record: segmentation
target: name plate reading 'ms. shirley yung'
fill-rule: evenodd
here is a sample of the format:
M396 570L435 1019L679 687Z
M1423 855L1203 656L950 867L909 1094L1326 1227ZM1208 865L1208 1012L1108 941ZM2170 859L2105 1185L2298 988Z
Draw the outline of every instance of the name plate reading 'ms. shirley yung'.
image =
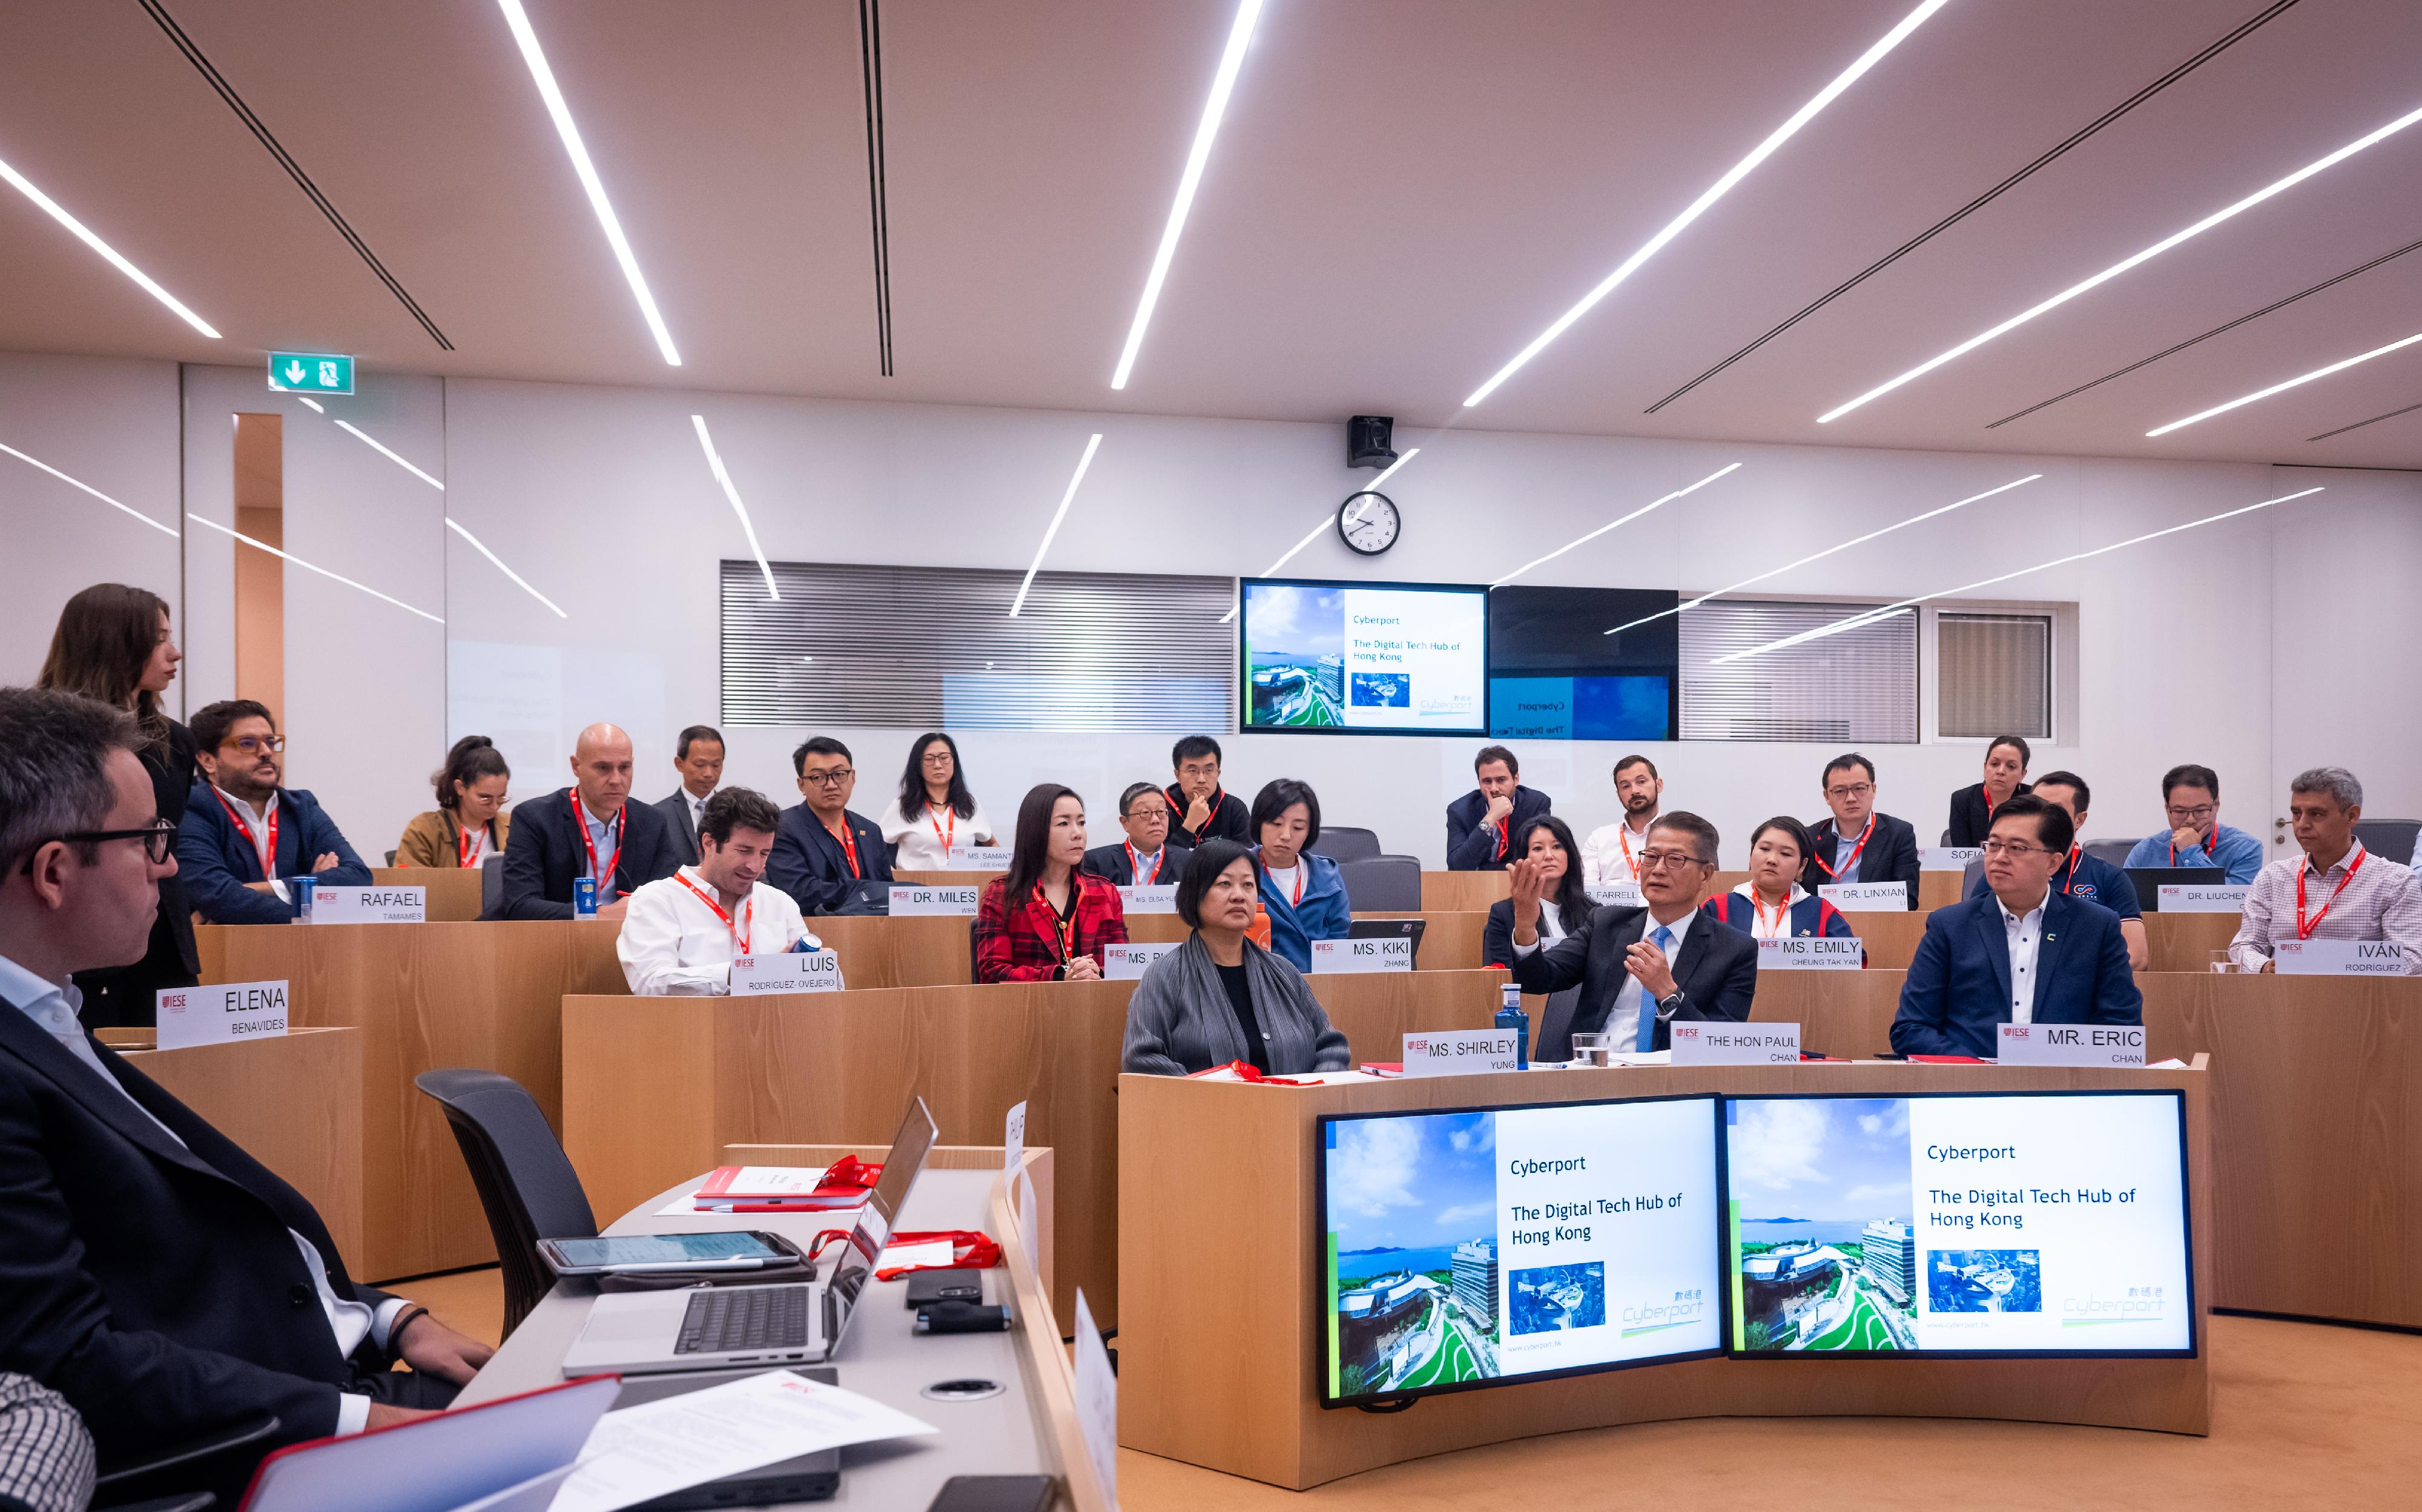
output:
M1518 1071L1522 1037L1517 1031L1494 1030L1447 1031L1405 1034L1402 1039L1402 1072L1406 1078Z
M1175 914L1175 884L1126 886L1119 888L1124 914Z
M1311 969L1313 972L1371 972L1409 971L1413 969L1412 943L1408 937L1382 937L1313 940L1311 944Z
M2321 939L2278 941L2273 946L2273 968L2276 974L2356 975L2397 976L2406 974L2407 963L2400 946L2395 942Z
M735 957L731 964L730 985L733 997L782 993L837 991L843 989L842 974L836 953L827 948L810 952L787 952Z
M1904 881L1832 884L1821 885L1818 891L1821 898L1840 912L1880 911L1907 911L1909 905L1908 884Z
M1105 980L1140 980L1146 968L1165 954L1179 948L1181 942L1166 941L1162 942L1137 942L1106 944L1102 948L1103 958L1101 963Z
M426 890L424 887L339 887L315 886L311 920L314 924L426 922Z
M2157 888L2158 911L2165 913L2241 913L2251 886L2159 884Z
M1998 1063L2006 1065L2099 1066L2146 1066L2146 1032L2142 1025L2016 1024L1999 1024Z
M1707 1021L1675 1021L1669 1027L1673 1065L1799 1064L1801 1057L1801 1027L1798 1023Z
M156 993L157 1047L162 1050L283 1035L288 1032L289 984L283 980L165 989Z
M1864 967L1864 948L1857 938L1815 937L1759 939L1758 969L1856 970Z
M893 916L936 915L941 916L974 916L978 911L979 890L973 886L959 887L907 886L895 885L890 888L889 913Z

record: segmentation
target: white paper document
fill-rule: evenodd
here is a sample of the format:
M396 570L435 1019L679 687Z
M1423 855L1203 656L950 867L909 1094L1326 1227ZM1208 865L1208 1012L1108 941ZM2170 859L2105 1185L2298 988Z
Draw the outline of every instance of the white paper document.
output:
M1117 1377L1080 1288L1075 1297L1074 1395L1079 1429L1105 1498L1116 1506L1117 1401Z

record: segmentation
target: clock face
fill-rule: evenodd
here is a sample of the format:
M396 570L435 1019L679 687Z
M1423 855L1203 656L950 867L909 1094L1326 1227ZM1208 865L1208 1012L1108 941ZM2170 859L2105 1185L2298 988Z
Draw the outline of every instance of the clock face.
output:
M1398 539L1402 523L1396 505L1383 494L1367 491L1350 496L1340 511L1337 527L1342 540L1354 551L1364 556L1377 556L1391 547Z

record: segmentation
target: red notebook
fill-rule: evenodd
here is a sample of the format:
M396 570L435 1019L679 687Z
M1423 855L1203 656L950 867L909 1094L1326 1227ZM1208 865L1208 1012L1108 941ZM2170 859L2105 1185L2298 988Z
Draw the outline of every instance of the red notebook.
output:
M700 1211L727 1208L745 1211L826 1210L853 1208L862 1205L881 1173L882 1166L846 1158L828 1169L742 1166L720 1167L711 1173L693 1196Z

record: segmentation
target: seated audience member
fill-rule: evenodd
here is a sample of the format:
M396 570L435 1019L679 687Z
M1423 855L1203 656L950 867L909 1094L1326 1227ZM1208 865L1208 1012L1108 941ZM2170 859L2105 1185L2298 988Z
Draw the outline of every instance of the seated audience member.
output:
M1907 822L1875 811L1879 790L1872 762L1854 751L1835 757L1821 774L1822 795L1832 813L1808 828L1808 852L1801 885L1812 894L1829 883L1905 882L1909 910L1918 909L1920 864L1914 827Z
M297 908L283 887L284 879L306 874L327 886L369 886L371 874L308 791L281 789L283 744L268 709L253 701L213 702L195 714L191 725L204 779L192 789L175 843L187 894L202 919L213 923L285 923L296 917Z
M1175 901L1178 913L1193 932L1184 943L1148 967L1128 1002L1121 1070L1135 1074L1185 1076L1242 1061L1269 1075L1284 1077L1348 1068L1352 1057L1345 1035L1332 1027L1297 968L1248 937L1257 911L1257 866L1247 849L1232 841L1214 840L1191 852Z
M1171 836L1184 848L1191 849L1211 837L1248 843L1252 829L1244 801L1225 793L1220 784L1221 750L1218 742L1205 734L1181 738L1172 748L1175 781L1164 793L1172 811Z
M1102 980L1102 946L1127 942L1122 900L1114 884L1083 871L1086 833L1083 802L1074 791L1059 784L1042 784L1029 791L1019 810L1009 872L985 886L975 927L976 974L980 983Z
M2401 948L2408 974L2422 972L2422 890L2414 871L2370 853L2354 834L2363 798L2362 787L2351 773L2341 767L2319 767L2302 773L2291 781L2290 819L2299 853L2264 865L2251 886L2229 953L2241 970L2271 972L2273 950L2279 941L2312 939L2397 942Z
M1747 1020L1754 993L1758 947L1747 935L1714 923L1700 911L1705 890L1717 864L1719 838L1714 827L1695 814L1677 811L1655 822L1640 858L1644 908L1608 905L1594 911L1584 928L1549 946L1543 942L1538 926L1547 885L1541 868L1527 858L1517 863L1511 878L1513 977L1526 994L1550 994L1579 984L1582 993L1571 1018L1571 1032L1607 1032L1617 1050L1646 1051L1670 1048L1670 1024L1679 1020ZM1550 1062L1570 1060L1570 1047L1541 1043L1533 1058Z
M500 855L505 847L511 819L502 811L508 794L511 769L489 737L471 734L454 743L442 768L432 777L438 808L414 817L404 827L396 853L396 865L402 867L478 869L491 856Z
M1749 860L1749 877L1728 893L1710 900L1706 908L1716 919L1750 935L1754 939L1809 937L1856 937L1845 917L1822 899L1807 891L1799 880L1812 846L1804 827L1795 819L1780 815L1761 824L1753 834Z
M808 932L795 903L788 894L762 881L775 843L780 812L770 800L751 790L736 788L718 792L706 805L700 834L700 860L665 879L646 884L631 896L616 949L631 991L635 996L720 995L729 993L731 960L738 956L820 949L820 941Z
M1119 820L1125 838L1119 843L1088 850L1085 869L1120 886L1174 885L1183 875L1190 850L1168 843L1171 812L1165 795L1153 783L1141 782L1130 785L1121 795Z
M1982 782L1954 792L1950 801L1946 845L1964 848L1980 846L1990 830L1992 816L2000 804L2015 795L2030 791L2023 779L2032 755L2027 742L2017 735L1995 737L1985 755Z
M1633 754L1622 758L1612 770L1613 786L1624 813L1622 820L1596 828L1582 844L1583 881L1587 886L1635 885L1639 882L1638 853L1644 848L1647 831L1659 814L1664 784L1653 761L1644 755Z
M1482 748L1475 759L1476 789L1451 803L1446 810L1448 870L1455 871L1502 871L1516 856L1514 836L1533 820L1550 811L1549 795L1518 785L1518 762L1508 747L1494 745Z
M1260 902L1268 921L1268 948L1302 971L1311 970L1311 941L1346 937L1351 921L1350 906L1336 861L1306 849L1319 840L1320 825L1318 799L1309 784L1282 778L1265 785L1254 800L1250 813L1257 837Z
M2131 969L2144 970L2150 960L2148 940L2133 882L2123 870L2084 852L2081 843L2074 841L2054 871L2050 885L2063 894L2101 904L2119 917ZM2075 835L2084 833L2091 794L2084 780L2071 772L2057 771L2035 780L2029 791L2068 813ZM1963 894L1970 899L1983 896L1990 889L1982 865L1974 866Z
M2162 794L2170 830L2143 839L2127 857L2126 868L2222 868L2225 886L2250 885L2264 863L2262 843L2254 835L2218 822L2218 775L2209 766L2188 764L2172 767L2162 778Z
M1584 927L1595 906L1586 893L1572 832L1561 818L1548 814L1534 819L1518 835L1518 857L1532 861L1540 871L1543 902L1536 927L1539 938L1550 944ZM1512 967L1513 905L1509 898L1491 904L1484 930L1484 967Z
M1998 1058L2000 1023L2134 1025L2142 1022L2141 1003L2116 915L2100 904L2063 892L2050 884L2075 838L2067 810L2033 794L2016 794L1999 802L1984 849L1989 894L1932 911L1906 978L1891 1033L1892 1048L1903 1054Z
M96 1481L94 1443L78 1414L61 1396L23 1374L0 1373L0 1508L8 1512L84 1512L90 1503Z
M893 849L893 866L912 870L949 870L952 846L991 846L998 843L993 826L967 785L954 740L945 732L924 733L911 746L897 796L877 820L882 837Z
M794 899L804 914L828 913L849 906L861 881L891 881L890 850L876 825L847 808L856 777L849 748L836 739L816 735L794 749L794 761L802 804L783 811L766 879Z
M596 878L597 918L619 921L623 917L628 895L646 884L669 876L679 868L669 822L658 809L627 801L633 780L633 747L627 732L603 722L581 731L570 762L575 783L517 806L504 856L501 918L520 920L567 920L574 917L574 883L582 876Z
M272 1415L280 1425L259 1448L212 1462L230 1483L212 1487L232 1506L260 1454L285 1444L389 1425L445 1405L492 1352L401 1299L354 1283L321 1218L300 1193L79 1026L71 972L131 963L146 951L162 880L177 870L130 715L69 694L0 689L0 1369L31 1377L63 1395L92 1429L103 1473Z
M677 737L676 768L682 786L653 806L665 816L679 864L696 866L701 858L698 840L704 806L717 790L725 760L725 743L718 730L701 724L684 728Z

